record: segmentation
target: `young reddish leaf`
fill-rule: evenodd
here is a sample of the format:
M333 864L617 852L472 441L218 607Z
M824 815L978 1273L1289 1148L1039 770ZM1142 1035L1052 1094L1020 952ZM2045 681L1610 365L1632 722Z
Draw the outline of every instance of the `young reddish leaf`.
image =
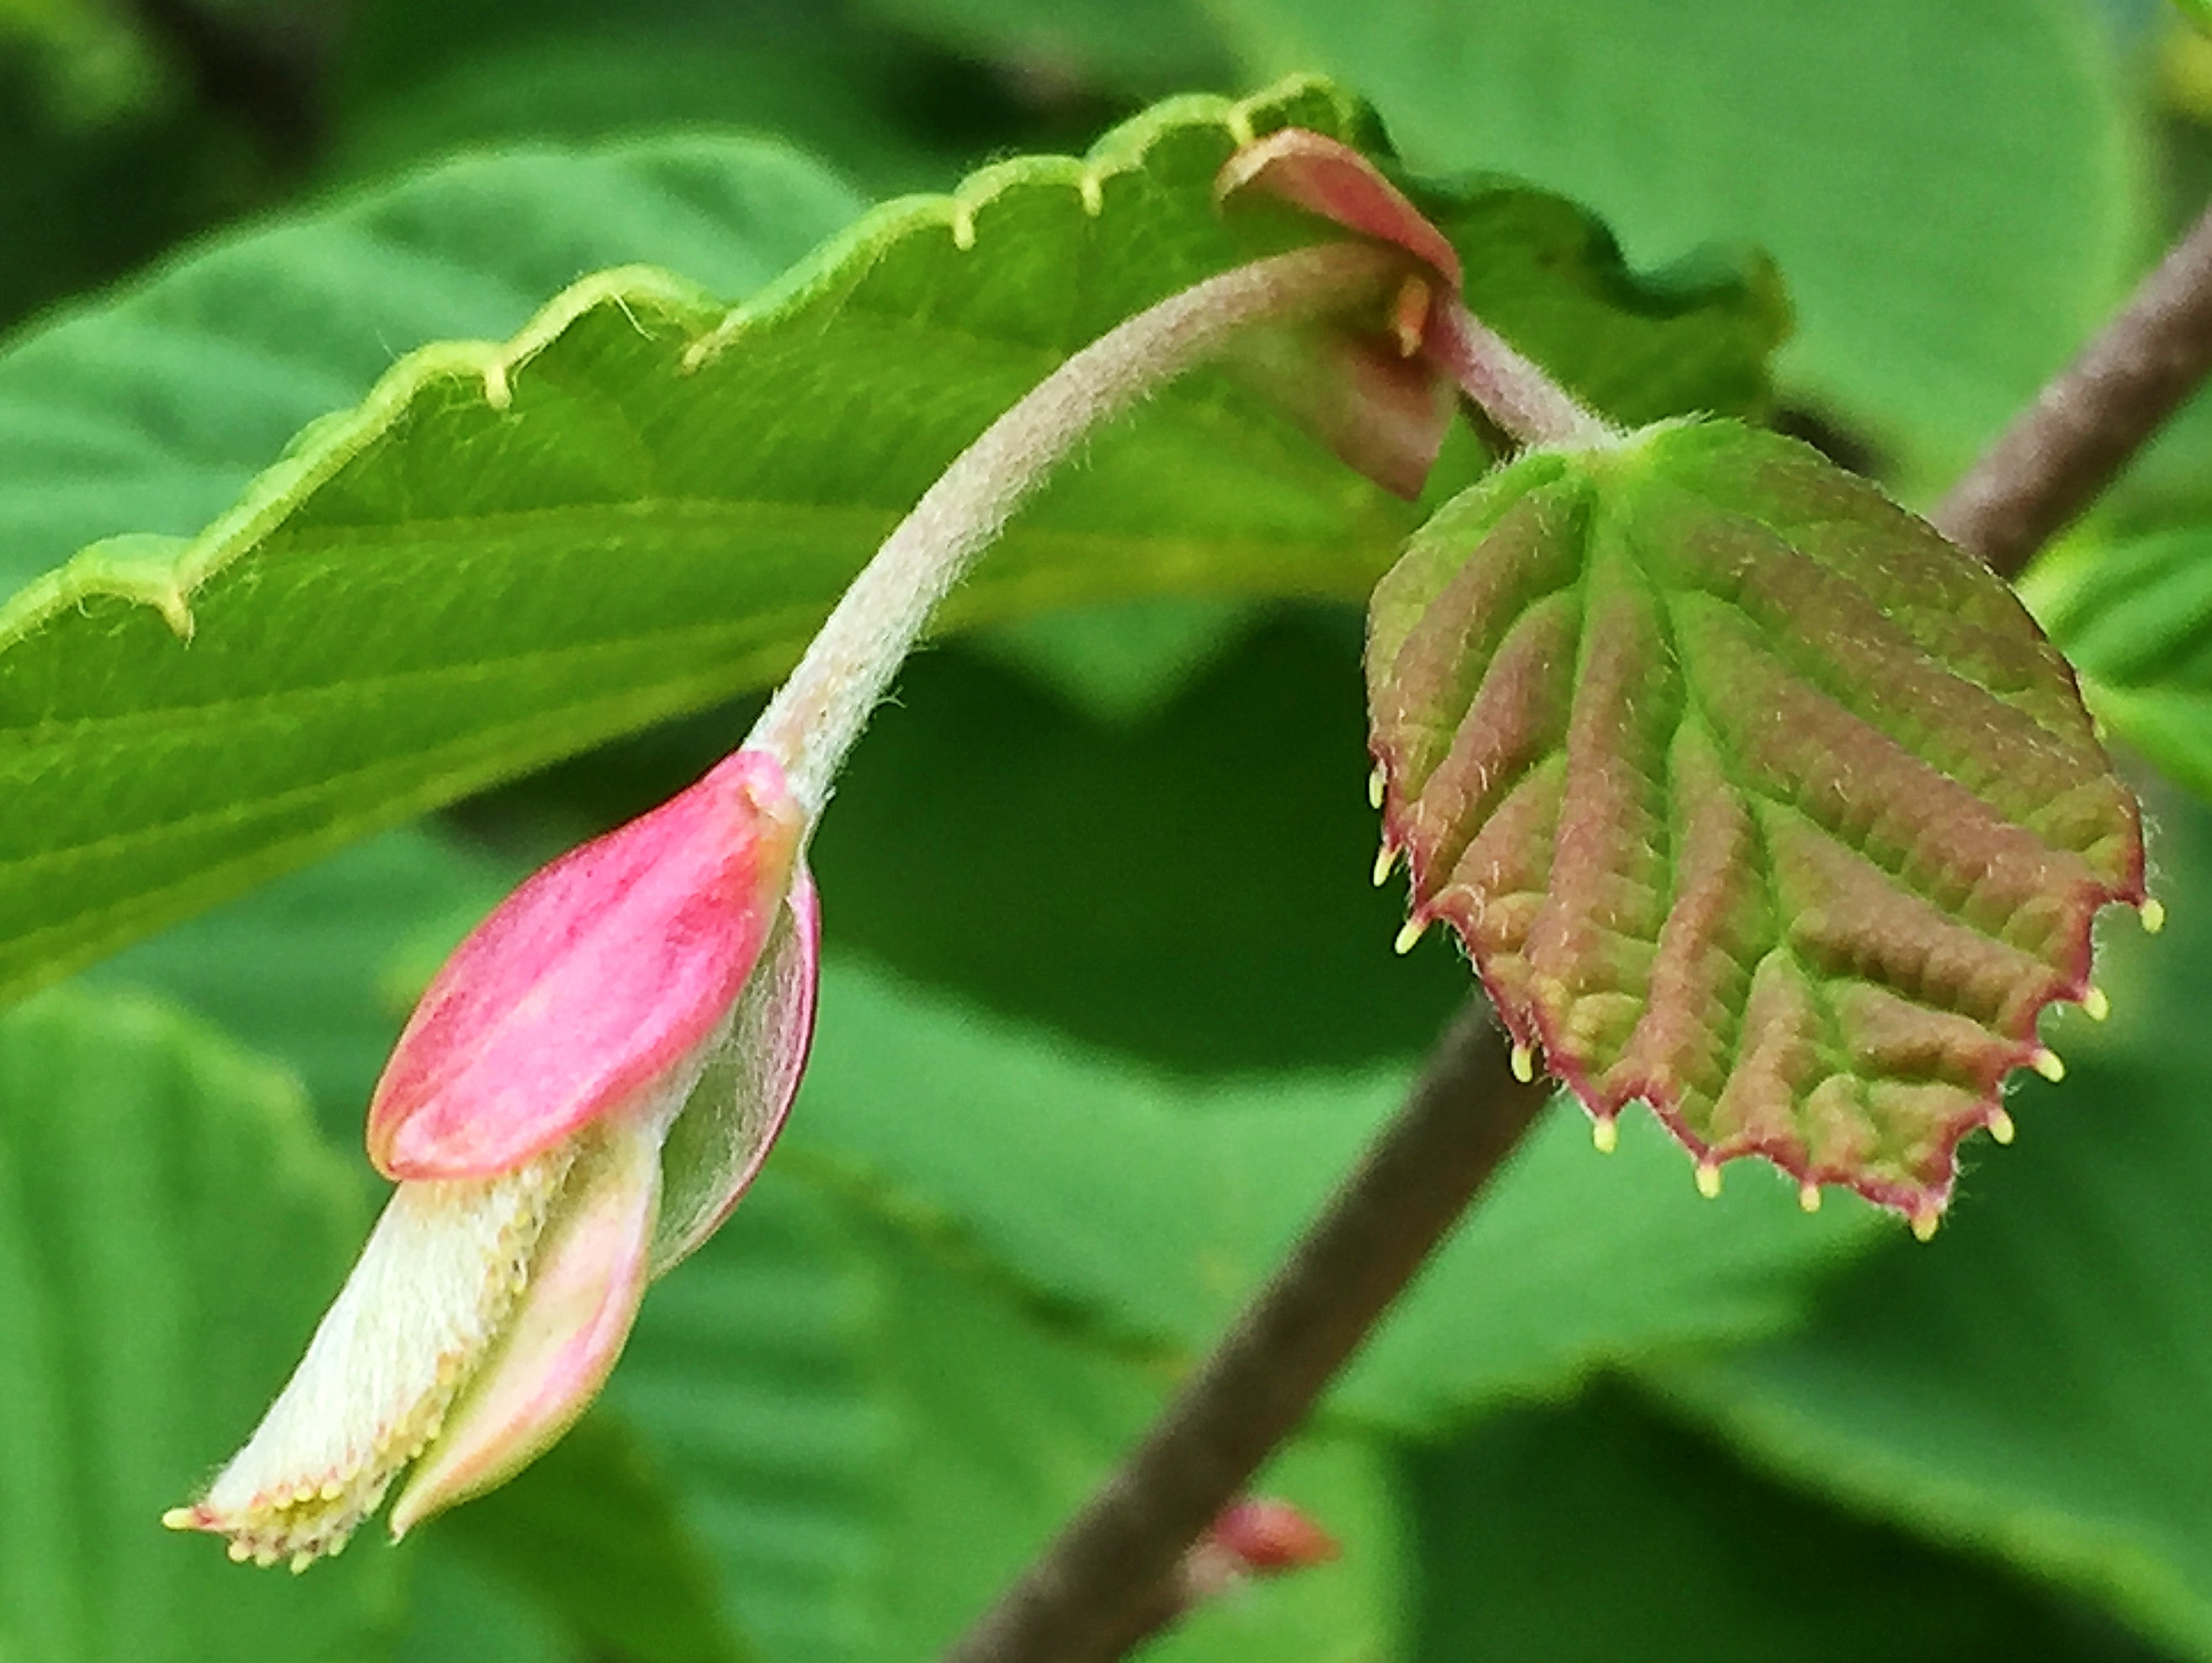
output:
M1957 1143L1977 1125L2010 1135L1999 1101L2005 1074L2022 1064L2059 1071L2035 1036L2038 1014L2054 999L2100 1003L2088 984L2091 920L2106 901L2144 900L2139 811L2096 743L2069 669L2002 582L1909 513L1794 441L1715 422L1658 425L1619 442L1532 452L1444 507L1375 592L1367 650L1374 753L1385 796L1385 849L1408 856L1416 930L1437 917L1457 927L1517 1047L1537 1048L1595 1115L1601 1148L1623 1104L1644 1098L1699 1160L1703 1188L1730 1157L1761 1154L1798 1177L1812 1205L1822 1183L1845 1183L1930 1229L1950 1194Z
M1285 203L1371 240L1395 246L1411 257L1380 328L1344 318L1254 333L1232 358L1243 375L1352 469L1409 501L1418 498L1439 452L1458 402L1449 378L1419 352L1430 326L1437 287L1455 294L1463 278L1460 258L1448 239L1359 151L1322 135L1292 126L1245 144L1224 165L1215 179L1215 197L1225 208L1254 202Z
M1224 203L1252 190L1292 203L1363 236L1396 244L1432 270L1448 289L1457 293L1464 277L1460 258L1449 241L1364 154L1339 141L1304 129L1285 128L1241 148L1222 168L1215 181L1215 197Z

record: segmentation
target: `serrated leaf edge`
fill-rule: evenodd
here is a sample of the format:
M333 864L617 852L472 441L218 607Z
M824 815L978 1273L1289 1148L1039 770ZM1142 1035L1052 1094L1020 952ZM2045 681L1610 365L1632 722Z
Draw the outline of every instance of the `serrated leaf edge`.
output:
M704 368L754 328L826 301L854 287L891 247L911 238L941 232L962 250L973 246L978 210L1012 191L1030 187L1073 189L1090 214L1102 213L1104 182L1145 168L1159 142L1191 128L1218 127L1237 145L1291 121L1294 106L1318 97L1328 100L1340 128L1377 147L1382 140L1364 106L1323 77L1302 73L1241 100L1193 94L1157 104L1106 135L1082 158L1046 155L1012 158L980 168L948 193L905 196L876 206L746 301L732 307L694 282L656 267L630 264L590 275L558 293L509 340L431 343L397 359L361 403L310 422L277 461L254 477L235 504L165 557L150 552L147 536L131 532L89 544L0 604L0 652L85 601L105 597L153 608L179 638L191 638L194 593L252 550L297 507L299 498L329 479L402 419L418 395L441 384L476 384L492 409L505 409L515 375L583 317L605 307L671 321L687 337L680 364L685 373Z
M2062 971L2064 980L2024 1011L2015 1030L1990 1029L2014 1043L2014 1055L1994 1085L1976 1097L1971 1111L1954 1116L1937 1148L1947 1175L1940 1185L1914 1185L1827 1174L1762 1147L1747 1148L1716 1160L1711 1145L1691 1130L1673 1094L1635 1081L1611 1092L1600 1090L1588 1070L1562 1061L1540 1010L1529 1011L1529 1022L1500 992L1452 910L1419 898L1431 887L1430 864L1406 836L1404 820L1411 807L1384 756L1370 747L1371 792L1382 822L1382 841L1374 874L1378 887L1401 857L1406 861L1411 905L1395 947L1404 954L1439 920L1448 924L1512 1044L1516 1075L1533 1078L1535 1052L1541 1052L1543 1070L1567 1089L1591 1119L1599 1152L1610 1152L1620 1114L1640 1101L1696 1163L1697 1187L1710 1199L1719 1195L1722 1168L1740 1160L1765 1160L1798 1186L1807 1211L1817 1211L1821 1187L1833 1184L1906 1217L1923 1241L1931 1235L1956 1193L1959 1146L1976 1130L1988 1129L2000 1144L2012 1142L2013 1124L2002 1104L2011 1072L2027 1067L2054 1081L2063 1077L2063 1066L2039 1038L2039 1018L2055 1004L2087 1004L2096 995L2091 981L2095 919L2106 905L2126 905L2139 910L2146 930L2154 934L2163 923L2163 908L2148 896L2148 871L2140 808L2132 859L2123 883L2087 883L2087 920ZM1656 433L1692 424L1699 418L1678 416L1590 443L1533 446L1522 456L1565 455L1630 448ZM2081 695L2088 691L2069 662L2065 665ZM2043 624L2029 612L2030 625L2040 633Z

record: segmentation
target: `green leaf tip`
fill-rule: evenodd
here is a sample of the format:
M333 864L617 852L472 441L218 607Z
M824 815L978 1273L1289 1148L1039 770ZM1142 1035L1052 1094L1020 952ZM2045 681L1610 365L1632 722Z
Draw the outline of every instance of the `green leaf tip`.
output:
M1978 1126L2008 1141L2001 1089L2013 1068L2063 1072L2035 1029L2051 1002L2101 1003L2089 980L2092 919L2106 903L2145 901L2140 811L2100 748L2069 668L2002 581L1915 518L1802 445L1727 421L1661 423L1614 444L1533 452L1447 504L1416 537L1373 597L1366 664L1387 845L1407 858L1415 926L1442 918L1458 930L1517 1047L1534 1047L1601 1123L1642 1098L1698 1159L1699 1189L1715 1194L1722 1162L1759 1154L1808 1187L1838 1182L1929 1227L1950 1199L1959 1141Z

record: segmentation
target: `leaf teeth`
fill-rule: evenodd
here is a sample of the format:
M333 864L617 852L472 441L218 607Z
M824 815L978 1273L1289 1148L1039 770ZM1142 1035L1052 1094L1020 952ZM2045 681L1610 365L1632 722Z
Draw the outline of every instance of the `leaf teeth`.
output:
M1370 809L1380 810L1383 804L1388 783L1387 770L1379 762L1373 768L1369 778L1368 792Z
M1994 1119L2010 1070L2062 1078L2061 1059L2035 1035L2041 1011L2068 997L2100 1021L2110 1004L2085 975L2098 909L2142 895L2140 812L2094 741L2067 670L2002 583L1874 491L1788 440L1710 421L1650 428L1608 452L1528 454L1440 509L1376 590L1369 625L1370 755L1386 762L1387 837L1412 874L1413 911L1453 925L1513 1034L1542 1037L1546 1065L1601 1122L1641 1098L1697 1159L1700 1193L1717 1188L1721 1156L1754 1153L1791 1169L1803 1200L1834 1183L1931 1229L1950 1190L1960 1138ZM2164 921L2155 901L2140 905L2147 930Z
M1719 1163L1708 1160L1699 1162L1695 1169L1695 1184L1699 1195L1707 1200L1717 1199L1723 1190L1723 1174Z
M1595 1119L1592 1124L1592 1139L1595 1149L1600 1155L1611 1155L1616 1151L1619 1143L1619 1131L1617 1120L1610 1115Z
M1534 1077L1534 1056L1532 1049L1526 1042L1516 1041L1511 1044L1510 1059L1510 1069L1516 1080L1524 1085L1532 1083ZM1609 1120L1601 1117L1597 1124L1601 1126L1611 1125Z
M1923 1243L1931 1241L1938 1231L1942 1216L1941 1210L1932 1202L1923 1202L1911 1214L1911 1227L1914 1236Z
M1801 1185L1798 1196L1799 1204L1802 1211L1809 1215L1820 1211L1822 1203L1822 1193L1819 1184L1808 1180Z
M2166 919L2166 910L2162 902L2154 897L2148 897L2139 903L2137 910L2142 927L2147 934L2156 935L2163 930Z
M2015 1123L2007 1112L2001 1108L1993 1110L1987 1122L1988 1130L1995 1142L2001 1145L2009 1146L2014 1142L2016 1132Z
M1379 850L1372 872L1373 887L1380 888L1386 883L1395 865L1400 851L1395 844L1385 841Z
M1395 952L1400 956L1407 955L1425 934L1432 920L1427 914L1421 914L1407 920L1395 938L1393 945Z

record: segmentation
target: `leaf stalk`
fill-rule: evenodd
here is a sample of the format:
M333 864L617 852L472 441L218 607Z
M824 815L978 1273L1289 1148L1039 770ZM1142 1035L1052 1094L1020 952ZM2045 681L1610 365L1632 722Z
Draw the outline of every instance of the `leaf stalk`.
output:
M1255 326L1305 321L1382 297L1407 262L1395 249L1340 242L1276 256L1236 268L1170 296L1076 352L983 432L932 485L853 583L744 743L777 757L810 820L824 806L836 774L937 606L1013 513L1088 435Z

